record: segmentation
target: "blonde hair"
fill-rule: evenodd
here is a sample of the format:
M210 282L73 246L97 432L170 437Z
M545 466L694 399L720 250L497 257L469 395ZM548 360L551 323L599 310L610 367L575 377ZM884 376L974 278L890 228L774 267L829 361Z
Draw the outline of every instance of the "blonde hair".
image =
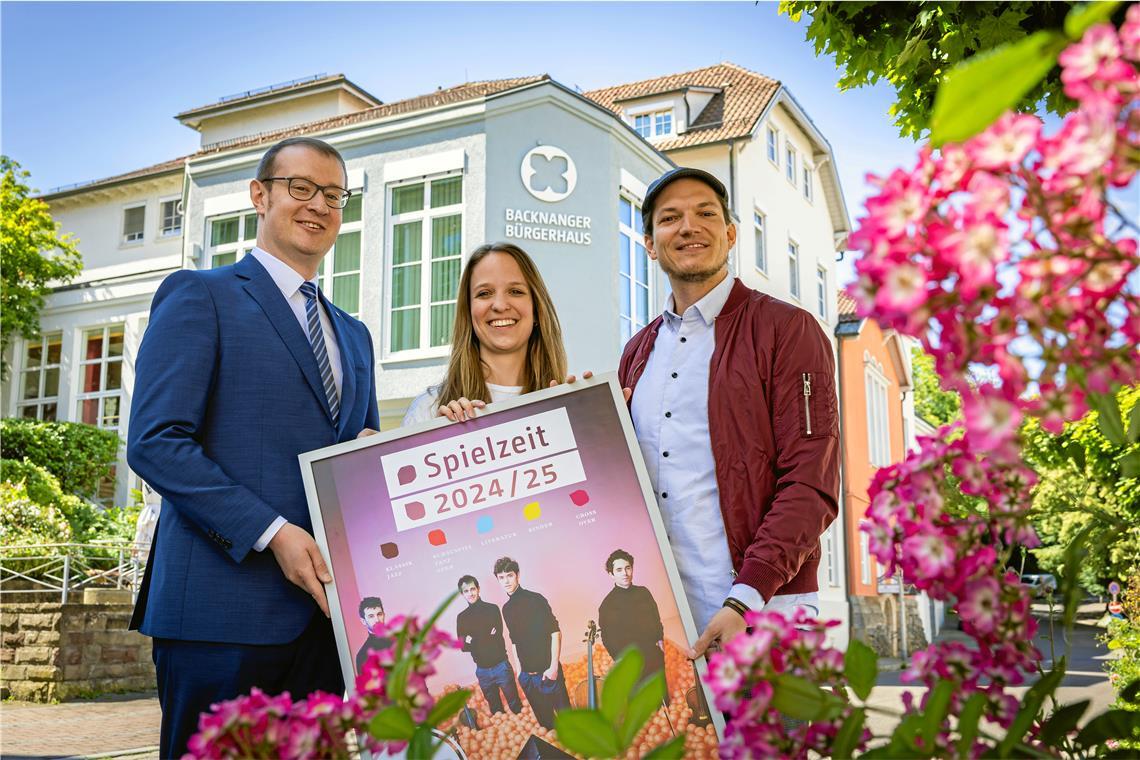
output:
M471 320L471 281L476 264L491 253L501 253L511 256L517 263L529 288L533 306L535 322L527 345L522 392L527 393L548 387L552 381L562 382L566 379L567 364L560 324L547 288L533 261L523 249L510 243L498 242L481 246L472 252L464 268L459 284L452 338L452 348L446 376L440 387L437 403L463 397L491 402L480 352L480 345Z

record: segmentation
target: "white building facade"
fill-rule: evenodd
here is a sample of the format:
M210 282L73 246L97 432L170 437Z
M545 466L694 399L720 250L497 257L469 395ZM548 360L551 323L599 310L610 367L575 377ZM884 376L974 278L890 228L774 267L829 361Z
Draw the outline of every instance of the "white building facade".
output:
M78 279L50 295L41 317L40 341L17 341L12 349L13 376L2 397L4 414L89 422L117 430L124 439L130 417L134 359L157 285L173 270L229 265L255 244L257 221L247 189L264 149L283 137L304 134L326 140L343 153L354 198L344 212L341 232L319 275L325 295L368 325L375 343L382 428L398 425L410 400L443 377L459 275L468 252L487 241L510 240L531 253L551 290L562 323L571 371L615 369L625 341L663 309L669 284L642 246L640 203L649 182L674 165L698 166L724 180L741 230L730 264L746 284L813 311L828 335L835 333L835 251L849 227L830 147L781 84L728 63L707 69L581 95L545 76L467 84L386 105L342 76L320 76L241 94L177 115L186 126L201 132L202 148L192 156L105 180L50 192L44 197L64 231L76 233L87 269ZM847 618L839 525L827 533L820 578L824 616ZM123 461L103 497L122 504L136 483Z

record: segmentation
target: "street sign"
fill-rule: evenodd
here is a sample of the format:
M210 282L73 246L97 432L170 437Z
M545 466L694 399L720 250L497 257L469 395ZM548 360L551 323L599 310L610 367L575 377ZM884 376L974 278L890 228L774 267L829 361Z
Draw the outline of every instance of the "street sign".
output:
M1114 597L1118 595L1121 591L1120 584L1116 581L1112 581L1108 586L1108 593Z
M1108 607L1109 612L1114 615L1122 615L1123 611L1123 604L1119 602L1114 601L1109 604Z

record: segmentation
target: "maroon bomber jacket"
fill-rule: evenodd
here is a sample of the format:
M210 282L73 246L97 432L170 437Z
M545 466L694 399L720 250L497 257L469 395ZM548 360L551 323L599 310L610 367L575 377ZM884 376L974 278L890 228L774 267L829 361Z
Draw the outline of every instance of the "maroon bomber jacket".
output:
M744 286L737 278L724 307L715 321L715 346L710 365L708 409L710 434L722 513L736 579L757 589L766 601L778 594L817 592L821 534L838 515L839 452L835 366L831 343L809 312ZM662 319L660 315L627 343L618 369L622 386L635 389L653 348Z

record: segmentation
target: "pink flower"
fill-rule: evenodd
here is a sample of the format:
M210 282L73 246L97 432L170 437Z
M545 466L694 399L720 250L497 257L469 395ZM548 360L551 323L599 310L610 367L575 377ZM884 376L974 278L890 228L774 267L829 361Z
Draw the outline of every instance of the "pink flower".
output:
M997 581L991 577L983 577L968 583L965 590L965 596L958 606L964 629L967 627L978 634L985 635L993 631L997 624L1000 608L999 601L1000 591Z
M919 266L906 262L902 262L889 267L883 282L883 287L877 294L876 305L885 310L895 312L908 312L922 303L926 298L926 273Z
M970 140L963 146L965 151L976 167L983 169L1007 169L1012 165L1019 164L1036 143L1042 126L1041 120L1034 116L1008 112L983 132Z
M911 558L918 563L919 573L928 578L936 578L948 574L955 564L956 555L953 547L941 533L932 531L908 537L903 543L903 551Z
M1119 31L1121 50L1123 56L1134 62L1140 62L1140 7L1133 3L1126 12L1125 21Z

